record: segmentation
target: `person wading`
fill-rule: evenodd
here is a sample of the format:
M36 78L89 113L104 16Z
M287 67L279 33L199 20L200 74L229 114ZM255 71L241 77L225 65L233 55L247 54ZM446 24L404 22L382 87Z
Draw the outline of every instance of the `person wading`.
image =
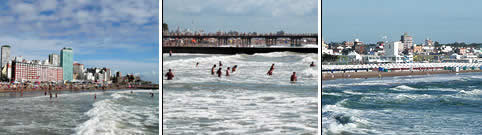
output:
M267 75L271 76L274 70L274 64L272 64L272 65L268 72L267 71Z
M292 82L296 82L297 80L296 72L292 72L294 73L291 75L290 81Z
M219 68L217 72L218 77L221 77L222 73L222 68Z
M173 74L171 69L169 69L168 74L167 72L165 76L167 77L167 80L172 80L174 76L174 74Z

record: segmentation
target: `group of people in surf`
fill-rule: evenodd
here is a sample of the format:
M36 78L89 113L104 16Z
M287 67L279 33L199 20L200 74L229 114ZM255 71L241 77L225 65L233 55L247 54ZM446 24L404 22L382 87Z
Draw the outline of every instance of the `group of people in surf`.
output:
M221 77L222 75L222 67L223 65L221 61L219 61L219 67L217 71L215 71L215 70L217 66L216 64L213 65L211 69L211 75L213 75L217 74L218 77ZM235 72L238 66L236 65L235 64L232 68L228 67L227 68L225 71L225 75L228 76L230 76L230 72L231 70L231 73ZM174 74L171 69L168 69L168 71L165 75L166 78L167 76L167 80L171 80L174 78ZM275 64L272 64L270 68L266 74L269 76L272 76L273 74ZM297 80L296 72L293 72L293 73L290 78L291 83L292 82L296 82ZM315 65L313 61L310 65L310 67L315 67ZM199 63L198 61L196 64L196 68L199 64Z

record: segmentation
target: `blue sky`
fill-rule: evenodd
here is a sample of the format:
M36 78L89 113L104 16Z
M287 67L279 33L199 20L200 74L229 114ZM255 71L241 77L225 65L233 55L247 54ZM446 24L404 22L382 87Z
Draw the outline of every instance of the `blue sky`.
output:
M11 53L12 57L19 56L32 60L43 60L48 58L48 54L53 53L59 54L60 50L64 47L72 47L74 50L74 61L84 64L88 67L105 67L112 68L113 71L120 71L124 74L131 73L139 75L146 80L158 82L159 56L159 46L158 31L159 25L158 0L100 0L102 1L91 0L2 0L0 7L0 44L8 44L12 46Z
M374 43L377 41L381 41L383 36L387 36L390 41L400 40L400 36L405 32L407 32L414 37L414 43L421 43L426 38L430 38L433 40L443 43L462 42L471 43L475 42L480 43L482 42L481 34L482 26L480 22L482 22L482 8L480 8L482 1L478 0L322 0L322 37L330 42L333 41L341 41L352 40L358 37L361 41Z
M292 33L316 33L318 29L318 0L163 0L163 21L168 24L171 30L178 28L201 29L208 32L215 32L219 30L227 31L228 30L234 30L242 32L275 32L281 30Z

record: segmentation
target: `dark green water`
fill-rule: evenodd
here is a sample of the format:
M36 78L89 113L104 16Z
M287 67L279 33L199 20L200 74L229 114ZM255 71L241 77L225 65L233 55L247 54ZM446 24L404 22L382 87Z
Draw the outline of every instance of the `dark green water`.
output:
M383 80L375 79L351 79L323 81L322 86L322 134L330 135L331 134L450 134L482 134L482 73L469 73L465 74L453 74L420 76L394 77L383 78Z

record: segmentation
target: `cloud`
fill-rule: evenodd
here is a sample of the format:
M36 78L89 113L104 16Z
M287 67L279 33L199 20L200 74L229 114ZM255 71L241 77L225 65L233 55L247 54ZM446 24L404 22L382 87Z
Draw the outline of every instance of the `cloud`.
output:
M215 14L220 15L245 15L255 13L252 15L277 16L299 16L310 15L318 7L317 0L228 0L230 1L222 0L165 0L164 4L167 10L173 10L187 14L191 14L200 15L207 14L211 15Z
M169 25L172 30L179 28L181 29L202 29L207 32L225 31L232 30L243 32L275 32L281 30L288 32L296 33L317 32L318 2L317 0L165 0L163 4L163 21Z

